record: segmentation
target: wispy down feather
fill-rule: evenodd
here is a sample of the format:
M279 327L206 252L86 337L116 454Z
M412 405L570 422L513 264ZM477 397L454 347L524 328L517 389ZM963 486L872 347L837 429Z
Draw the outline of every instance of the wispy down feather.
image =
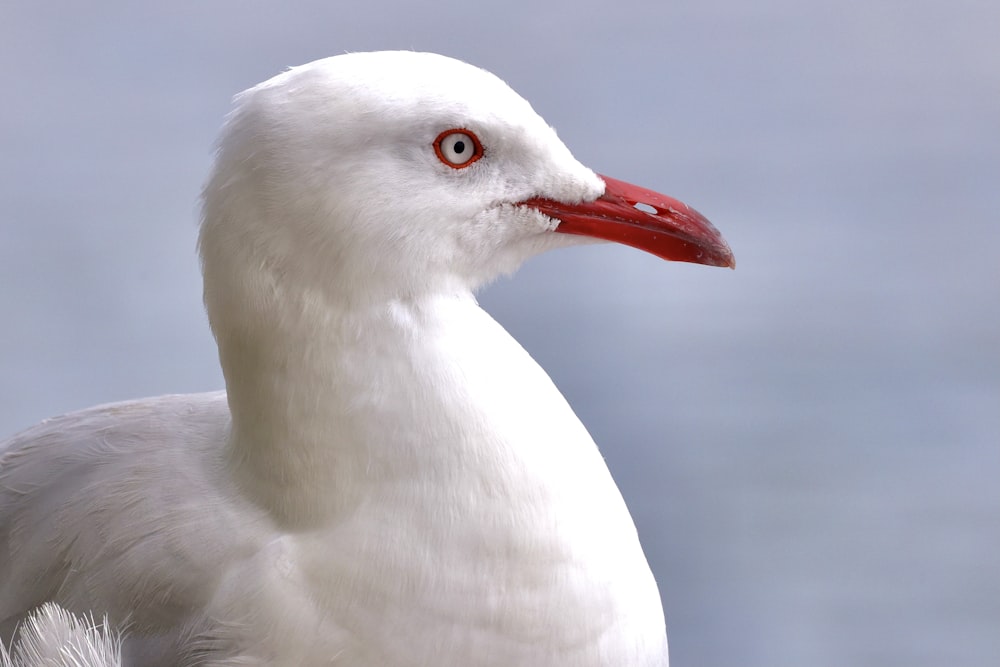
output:
M109 629L106 616L100 623L96 623L92 616L79 617L52 603L46 603L32 613L22 628L19 638L9 651L0 642L0 667L121 667L121 638L118 632Z

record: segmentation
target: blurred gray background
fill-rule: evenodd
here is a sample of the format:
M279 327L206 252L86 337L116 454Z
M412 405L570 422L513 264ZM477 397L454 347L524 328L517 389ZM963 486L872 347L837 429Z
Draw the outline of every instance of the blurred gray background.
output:
M629 503L664 596L674 666L1000 665L1000 4L993 0L812 2L715 0L648 2L260 2L209 1L158 3L3 2L0 21L0 434L11 433L50 415L120 398L221 388L215 350L202 310L195 246L198 191L209 168L212 142L233 94L290 66L345 51L396 48L438 51L491 69L531 100L583 162L605 173L672 194L702 210L724 232L739 259L737 272L664 262L625 247L593 246L548 254L482 294L482 302L550 372L599 442Z

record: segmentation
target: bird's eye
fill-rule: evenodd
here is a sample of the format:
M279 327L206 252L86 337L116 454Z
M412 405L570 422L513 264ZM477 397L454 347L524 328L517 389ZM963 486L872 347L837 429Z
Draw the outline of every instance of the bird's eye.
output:
M474 133L464 129L450 129L438 135L433 145L438 158L449 167L459 169L469 166L483 156L483 147Z

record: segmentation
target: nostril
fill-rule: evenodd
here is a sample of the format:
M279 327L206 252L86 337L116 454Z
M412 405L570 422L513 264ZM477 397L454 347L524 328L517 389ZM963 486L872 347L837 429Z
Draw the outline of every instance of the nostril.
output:
M644 212L650 214L657 214L658 210L651 205L641 202L637 202L632 206L636 209Z

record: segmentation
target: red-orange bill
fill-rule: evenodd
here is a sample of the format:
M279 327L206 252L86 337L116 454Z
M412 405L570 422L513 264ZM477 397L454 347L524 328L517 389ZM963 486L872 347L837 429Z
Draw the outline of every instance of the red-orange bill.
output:
M606 185L605 193L595 201L570 204L536 197L522 203L560 221L557 232L587 236L620 243L646 251L663 259L735 268L735 259L728 245L716 228L702 215L682 202L657 192L602 175Z

